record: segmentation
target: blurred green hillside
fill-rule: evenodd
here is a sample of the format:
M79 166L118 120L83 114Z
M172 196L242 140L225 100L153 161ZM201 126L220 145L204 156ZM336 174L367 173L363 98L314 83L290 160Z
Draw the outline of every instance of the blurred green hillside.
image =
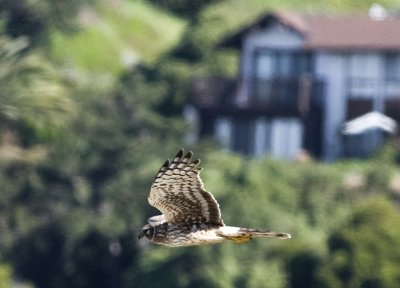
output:
M398 225L400 192L399 143L390 143L370 159L323 163L313 160L286 162L268 158L254 159L221 151L209 138L193 144L186 144L187 133L193 129L182 117L183 108L189 94L193 76L217 73L235 74L238 53L221 49L215 45L224 37L269 9L295 9L335 13L366 11L373 1L275 1L203 0L195 1L169 0L128 1L96 0L69 1L57 0L3 0L0 6L0 287L64 288L193 287L400 287L400 229ZM172 158L179 148L187 146L202 160L202 180L219 201L225 223L238 226L273 229L292 233L292 240L255 240L242 245L231 243L221 245L175 249L152 245L136 237L148 217L159 213L147 204L147 193L157 171L166 158ZM400 4L397 0L376 1L388 8L399 9Z
M54 59L70 66L76 67L88 72L109 73L115 74L120 72L125 68L142 61L151 63L155 61L160 54L164 53L178 41L184 29L186 21L158 8L141 1L101 1L96 5L83 7L78 17L81 29L75 33L65 34L55 30L51 35L51 53Z

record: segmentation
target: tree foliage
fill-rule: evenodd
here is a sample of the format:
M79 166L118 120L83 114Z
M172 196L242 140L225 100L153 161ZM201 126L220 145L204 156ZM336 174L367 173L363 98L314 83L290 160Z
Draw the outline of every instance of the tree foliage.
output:
M27 36L34 44L45 44L47 41L48 34L51 29L59 29L64 31L68 31L76 27L75 17L79 11L83 4L90 4L96 0L86 0L82 1L76 0L69 1L57 0L40 0L36 1L22 0L0 0L0 15L4 24L5 32L13 37Z
M400 215L398 208L384 198L374 197L363 203L358 206L345 226L331 234L328 240L329 255L325 264L321 270L321 275L326 287L397 287L400 283L400 274L399 270L395 268L400 264L400 255L398 250L393 248L400 244L400 230L395 228Z
M29 136L50 136L68 125L68 120L72 114L74 107L73 101L69 97L67 89L52 65L38 53L28 52L26 50L29 44L26 38L19 38L12 40L4 36L0 38L0 83L1 87L0 94L0 128L13 127L25 133L34 132ZM24 138L23 133L19 133L20 138ZM30 139L22 139L26 142Z

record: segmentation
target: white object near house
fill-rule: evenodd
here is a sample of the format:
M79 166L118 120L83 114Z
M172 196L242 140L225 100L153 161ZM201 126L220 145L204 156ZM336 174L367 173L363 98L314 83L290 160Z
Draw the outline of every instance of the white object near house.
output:
M395 120L381 113L374 111L375 112L370 112L347 122L346 122L342 131L343 134L348 135L360 134L365 132L369 130L378 129L382 130L390 134L395 134L397 131L397 124Z

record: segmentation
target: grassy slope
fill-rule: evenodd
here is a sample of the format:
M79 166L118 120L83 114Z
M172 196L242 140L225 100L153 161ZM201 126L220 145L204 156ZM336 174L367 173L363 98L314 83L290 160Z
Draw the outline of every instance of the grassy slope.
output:
M150 62L178 41L185 26L185 22L142 2L125 0L117 5L108 4L106 1L102 1L95 11L89 10L82 13L82 28L79 32L68 36L56 33L52 34L52 54L56 59L85 71L118 73L125 66L140 61Z

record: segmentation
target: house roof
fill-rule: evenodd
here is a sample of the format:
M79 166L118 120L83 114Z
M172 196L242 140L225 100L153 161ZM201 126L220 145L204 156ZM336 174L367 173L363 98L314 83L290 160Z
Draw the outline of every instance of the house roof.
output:
M304 49L352 50L356 49L383 50L400 50L400 17L389 16L384 18L372 18L367 15L344 15L340 16L318 15L309 15L286 11L266 14L248 26L227 38L221 43L223 46L240 48L243 37L252 31L260 30L267 27L273 23L280 23L292 29L304 37Z

